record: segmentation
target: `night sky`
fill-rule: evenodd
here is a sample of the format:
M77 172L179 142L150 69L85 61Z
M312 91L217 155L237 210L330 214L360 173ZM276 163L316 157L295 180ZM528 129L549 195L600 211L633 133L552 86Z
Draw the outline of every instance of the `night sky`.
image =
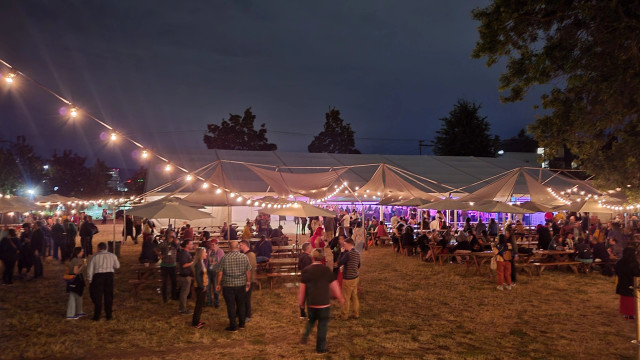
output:
M44 1L4 1L0 14L0 58L73 101L76 105L171 159L171 153L182 148L207 150L202 140L207 123L215 123L250 106L257 116L256 126L266 122L268 139L278 145L278 150L304 152L312 138L321 131L328 108L334 105L356 132L356 147L364 153L418 154L418 139L430 141L459 97L481 103L495 134L508 139L535 119L537 95L528 97L526 102L506 105L499 102L498 79L501 67L487 68L484 60L471 59L470 54L478 37L470 12L474 7L486 5L487 1L362 0L354 1L103 1ZM13 140L23 134L42 156L49 156L54 150L71 149L90 160L98 156L114 167L135 167L132 144L110 145L100 139L100 133L106 130L87 118L70 121L58 113L63 104L31 83L21 79L9 89L4 82L0 85L0 140Z

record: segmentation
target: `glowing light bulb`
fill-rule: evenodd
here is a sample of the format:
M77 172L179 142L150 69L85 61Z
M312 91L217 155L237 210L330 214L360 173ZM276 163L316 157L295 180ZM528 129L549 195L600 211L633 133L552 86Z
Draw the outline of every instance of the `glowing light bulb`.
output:
M172 166L169 164L167 164L164 168L165 171L168 172L172 170Z
M14 82L14 78L15 78L17 74L16 74L15 70L10 73L4 78L6 82L10 84Z
M70 117L75 118L77 117L78 113L78 109L75 107L71 107L70 110Z
M117 140L117 134L114 132L112 132L110 136L111 141L113 141Z
M186 176L186 180L189 181L193 180L192 179L192 175L190 174L189 174Z
M208 182L207 184L206 182L202 184L202 188L204 189L208 188Z
M215 192L216 194L220 194L222 191L219 187Z
M144 159L148 158L149 155L147 150L143 150L141 154L141 157Z
M235 197L236 194L232 192L231 191L230 196L231 198Z
M242 200L241 196L240 198L239 196L237 199L237 202L241 202Z

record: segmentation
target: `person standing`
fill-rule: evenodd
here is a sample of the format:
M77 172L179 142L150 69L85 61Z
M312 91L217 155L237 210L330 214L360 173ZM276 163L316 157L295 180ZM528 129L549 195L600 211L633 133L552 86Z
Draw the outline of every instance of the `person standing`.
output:
M242 330L245 326L246 316L246 292L249 291L251 284L250 278L252 269L249 260L247 256L239 252L238 248L239 246L237 241L230 241L230 252L223 257L219 264L216 289L218 291L222 290L227 308L227 313L229 320L229 325L225 330L233 332L237 331L238 327ZM236 325L236 316L239 322Z
M104 210L103 208L102 215L102 220L101 224L104 225L108 222L107 221L108 213L106 207Z
M193 248L193 244L191 240L188 239L183 241L181 245L182 249L179 254L178 258L179 274L178 282L180 287L179 302L179 313L186 315L190 315L191 313L187 308L187 298L190 291L193 277L192 263L192 258L190 252Z
M127 237L131 237L131 238L135 245L137 242L134 238L134 233L133 229L134 229L133 221L130 215L126 215L125 220L125 225L122 232L123 240L123 244L126 243Z
M143 229L142 223L140 218L135 218L134 221L134 235L133 240L134 238L134 243L137 244L138 242L138 238L141 234Z
M257 280L256 276L257 268L257 262L255 253L251 252L249 243L246 239L239 242L239 248L242 253L248 257L251 268L251 274L249 278L251 284L248 291L246 292L245 309L245 322L251 321L252 313L251 301L252 289L256 286Z
M34 266L34 279L39 277L43 277L43 263L42 259L45 255L44 251L45 247L45 237L42 228L44 226L42 221L36 221L34 226L35 228L31 235L31 240L32 262Z
M506 289L511 291L511 264L512 252L511 243L507 241L507 240L503 233L498 236L499 242L493 250L496 257L497 267L497 289L502 291L505 287L502 283L506 282Z
M92 240L93 232L92 225L86 215L83 222L80 227L81 245L83 249L83 257L93 255L92 246Z
M358 320L359 316L359 301L357 292L359 281L360 253L355 248L355 241L351 238L347 238L344 242L344 247L346 251L342 253L338 261L338 266L344 266L342 285L342 290L345 300L341 316L342 320L347 320L349 316L350 306L353 305L353 317Z
M631 247L624 248L622 257L615 265L615 272L618 278L618 281L616 287L616 294L620 295L619 310L625 319L635 319L636 313L636 309L633 285L634 287L634 277L640 276L640 266L635 254L635 248Z
M82 247L76 247L72 252L68 266L67 273L76 277L72 281L77 282L73 289L68 288L69 296L67 306L66 319L73 320L87 315L83 311L83 299L84 281L83 270L86 264L86 259L83 260L80 256L82 252Z
M98 245L98 251L91 259L87 268L87 277L90 284L90 295L94 305L94 314L91 320L98 321L101 315L103 298L106 318L108 320L112 320L112 311L114 284L114 271L121 266L115 254L107 252L107 244L101 241Z
M65 229L67 239L64 260L69 258L72 251L76 246L76 236L78 235L78 231L75 223L66 219L63 225ZM83 254L83 257L86 257L86 254Z
M307 224L308 220L307 217L302 217L300 218L301 230L301 234L304 235L306 234Z
M58 259L65 260L64 255L63 256L64 251L63 247L65 242L65 234L64 227L62 226L60 218L56 218L54 224L51 228L51 234L53 241L53 250L52 248L53 255L53 259L60 260Z
M298 259L298 270L301 271L305 268L312 263L312 259L310 255L313 249L310 242L305 242L302 246L302 251Z
M207 260L209 279L209 285L207 288L207 306L214 306L214 308L219 308L219 291L216 290L217 270L218 265L220 261L224 256L224 252L218 245L218 241L214 239L213 241L206 243L207 251Z
M206 252L204 248L197 248L191 267L194 274L194 278L196 301L192 319L192 326L197 329L202 328L205 324L204 322L200 322L200 319L206 296L206 289L208 285L208 278L207 269L204 263L204 260L206 256Z
M298 304L302 309L307 306L308 320L305 326L301 340L301 344L306 344L309 336L316 322L318 322L316 345L316 353L327 353L327 344L326 339L330 315L330 294L337 298L341 305L345 302L339 287L338 283L335 279L332 271L327 267L323 265L325 258L323 249L315 249L311 254L313 262L302 271L301 277L301 281L298 294Z
M167 288L169 280L171 284L170 291L171 300L177 300L176 261L178 250L178 242L174 232L170 230L168 241L164 241L158 246L158 250L161 260L160 266L162 282L162 286L161 291L164 304L168 301Z
M15 229L11 228L8 232L6 236L0 240L0 258L2 261L4 268L2 280L3 279L3 284L10 285L13 283L13 275L15 264L18 259L20 253L19 248L20 244Z

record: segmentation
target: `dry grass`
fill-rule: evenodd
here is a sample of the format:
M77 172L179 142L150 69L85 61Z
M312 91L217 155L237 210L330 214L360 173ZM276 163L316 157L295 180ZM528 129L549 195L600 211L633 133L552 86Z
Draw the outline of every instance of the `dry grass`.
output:
M521 358L544 359L598 359L631 358L635 350L630 341L635 335L635 323L624 320L618 315L614 279L595 274L583 275L548 270L540 277L521 275L517 288L512 291L496 292L493 279L466 273L464 265L436 266L419 262L416 258L397 257L388 249L376 248L364 253L361 279L363 286L361 319L345 321L335 319L339 306L333 307L328 340L330 352L325 358L342 359L349 358L508 359ZM182 358L193 355L199 357L287 359L315 358L313 340L307 345L297 344L304 321L299 318L295 299L297 288L280 283L272 290L255 291L253 297L254 317L245 330L232 334L222 331L227 324L224 301L219 309L205 308L201 319L208 324L198 331L190 327L190 316L178 315L178 303L172 300L165 306L154 289L143 288L139 300L134 304L127 302L130 290L127 280L136 276L129 266L136 261L141 246L123 247L122 268L117 274L113 322L93 322L85 318L75 321L64 320L67 296L62 279L63 267L49 259L45 265L45 279L25 282L2 288L0 295L0 338L2 359L29 358L126 358ZM85 290L85 312L92 314L93 306ZM100 234L103 240L111 236L106 226Z

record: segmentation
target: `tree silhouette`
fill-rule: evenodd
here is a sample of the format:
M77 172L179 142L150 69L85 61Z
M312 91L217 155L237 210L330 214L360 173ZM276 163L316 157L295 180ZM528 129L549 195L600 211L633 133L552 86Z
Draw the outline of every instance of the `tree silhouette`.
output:
M437 131L437 135L434 141L434 154L444 156L464 156L495 157L497 153L500 140L498 136L492 136L488 133L490 129L490 124L486 121L486 117L479 116L480 105L459 99L450 112L448 117L439 119L443 122L441 129Z
M341 153L358 154L361 152L355 148L354 132L351 128L350 124L344 124L343 120L340 116L340 111L334 108L331 108L325 115L326 120L324 126L324 130L317 135L308 146L308 151L312 153Z
M272 151L277 150L277 145L268 142L266 135L267 131L264 123L260 125L260 129L256 131L254 128L254 123L256 116L251 112L251 108L247 108L244 112L243 116L232 114L228 114L230 115L228 120L223 119L220 125L214 124L207 124L207 131L203 139L208 149L248 150L267 151Z

